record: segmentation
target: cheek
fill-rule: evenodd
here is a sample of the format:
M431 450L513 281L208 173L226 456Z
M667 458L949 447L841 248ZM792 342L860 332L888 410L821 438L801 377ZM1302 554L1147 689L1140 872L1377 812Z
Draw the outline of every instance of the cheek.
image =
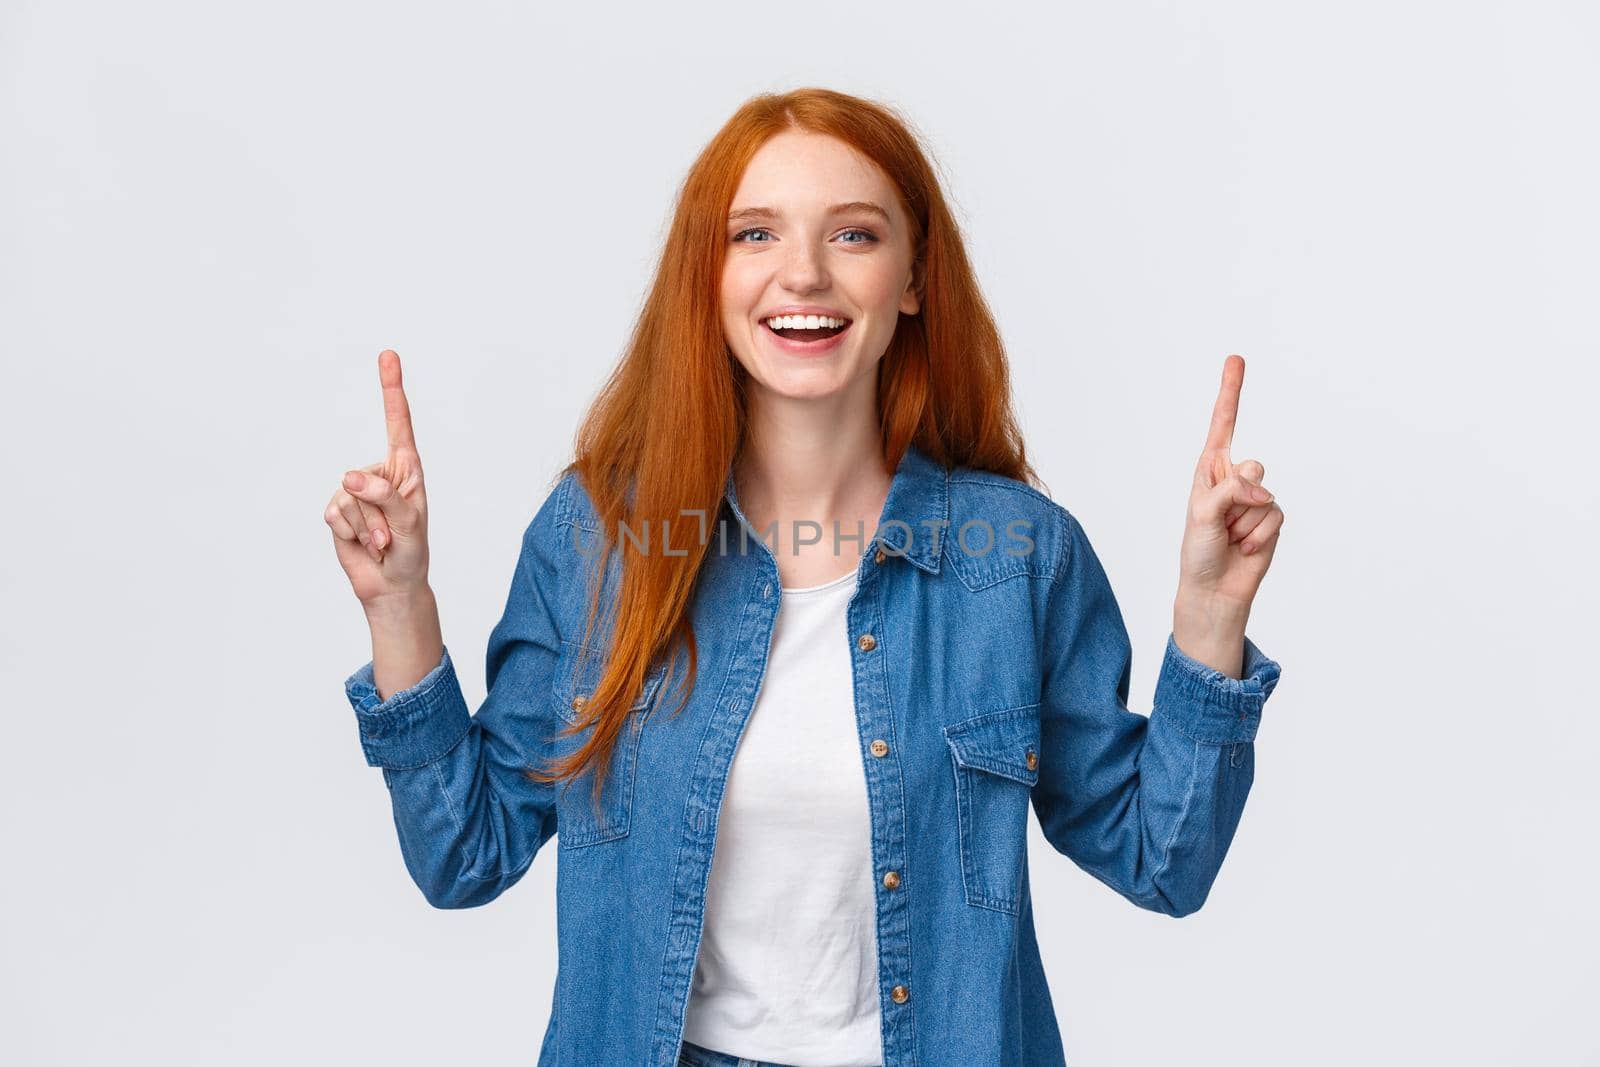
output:
M719 295L719 310L720 322L725 341L737 360L749 369L745 350L749 345L749 320L754 311L754 302L760 295L759 289L752 290L748 279L738 270L724 269L721 276Z
M753 310L753 302L760 293L761 283L751 270L742 268L735 260L724 267L721 275L720 290L722 305L726 312L739 316L744 315Z
M858 296L858 301L883 313L897 309L908 268L903 269L897 264L884 257L875 259L869 264L863 264L863 269L856 277L853 287Z

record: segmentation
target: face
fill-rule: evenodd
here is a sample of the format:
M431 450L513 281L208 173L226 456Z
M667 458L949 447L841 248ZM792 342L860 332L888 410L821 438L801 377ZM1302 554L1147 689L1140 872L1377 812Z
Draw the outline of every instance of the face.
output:
M770 139L751 159L731 204L721 285L721 322L729 348L749 373L752 389L792 399L821 399L871 387L877 363L887 349L901 314L917 314L920 304L913 288L910 224L887 177L872 162L841 141L826 135L787 131ZM770 317L787 312L844 320L843 330L828 326L808 329L802 320L772 329Z

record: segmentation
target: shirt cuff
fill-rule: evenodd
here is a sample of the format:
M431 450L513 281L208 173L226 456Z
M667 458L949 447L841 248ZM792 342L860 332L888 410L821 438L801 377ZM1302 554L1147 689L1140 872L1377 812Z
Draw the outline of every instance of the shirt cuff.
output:
M446 646L437 665L414 686L391 694L387 700L380 700L374 683L373 664L369 661L345 680L345 690L356 716L363 753L368 765L398 770L423 766L440 758L458 743L470 728L471 720Z
M1248 637L1244 638L1243 678L1233 678L1188 656L1177 647L1174 636L1169 633L1165 656L1155 692L1153 714L1161 716L1194 741L1213 744L1230 744L1254 741L1264 703L1277 684L1281 669L1279 664L1266 656Z

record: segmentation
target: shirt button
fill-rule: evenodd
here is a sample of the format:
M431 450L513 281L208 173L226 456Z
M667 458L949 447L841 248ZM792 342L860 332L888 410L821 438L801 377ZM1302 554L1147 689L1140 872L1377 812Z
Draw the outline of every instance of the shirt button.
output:
M897 872L891 870L885 873L882 880L884 887L890 890L898 888L900 884L900 877Z
M891 999L898 1004L904 1004L909 998L909 992L906 986L898 984L891 989Z
M1037 753L1030 749L1026 753L1025 760L1028 771L1037 769L1038 759Z
M857 643L859 648L863 651L872 651L876 646L876 640L870 633L859 636Z
M872 755L880 758L888 754L889 748L888 744L881 739L875 739L869 744L869 749Z
M580 694L573 697L570 706L575 711L581 710L587 702L587 695Z
M887 557L885 550L880 546L877 550L874 557L874 562L881 565Z

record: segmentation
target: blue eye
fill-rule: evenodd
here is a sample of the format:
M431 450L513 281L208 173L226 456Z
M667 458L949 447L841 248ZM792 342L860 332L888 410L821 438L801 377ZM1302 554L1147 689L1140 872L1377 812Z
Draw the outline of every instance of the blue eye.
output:
M845 231L840 237L851 234L860 235L864 240L842 242L848 244L865 244L877 242L878 238L869 231L858 228L853 228ZM770 231L765 228L758 227L741 230L731 238L731 242L756 243L771 243L767 241L751 242L745 240L746 236L759 233L770 235Z

